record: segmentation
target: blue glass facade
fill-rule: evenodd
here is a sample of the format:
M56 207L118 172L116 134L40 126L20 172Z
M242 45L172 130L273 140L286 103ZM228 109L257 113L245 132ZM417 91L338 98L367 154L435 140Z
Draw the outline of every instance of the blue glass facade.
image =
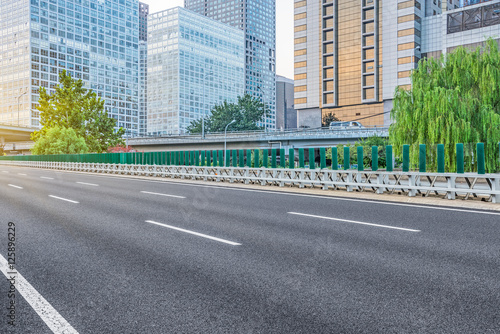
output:
M185 133L187 127L192 121L210 113L211 108L226 101L235 102L244 92L244 37L242 31L190 11L179 7L148 15L148 37L147 110L147 130L151 135L173 135Z
M2 49L15 45L23 45L16 56L0 63L0 82L3 92L7 91L5 101L17 101L17 96L26 91L26 100L23 104L21 125L39 126L38 113L36 109L39 93L39 87L45 87L49 93L53 93L58 81L58 74L64 69L75 78L83 80L86 88L94 89L99 96L105 100L105 108L109 115L117 120L117 126L125 128L130 135L138 132L138 74L139 54L138 41L139 29L138 0L31 0L27 12L21 10L24 16L19 19L17 10L26 7L26 1L13 0L1 0L1 21L0 32ZM7 104L0 106L0 122L14 118ZM7 73L6 67L16 62L20 67ZM12 32L12 27L18 27L18 33Z
M185 0L184 5L188 9L243 30L245 34L245 92L261 99L271 109L271 114L260 126L264 125L269 129L276 129L276 85L275 81L276 65L276 19L275 0L235 0L231 1L211 0Z

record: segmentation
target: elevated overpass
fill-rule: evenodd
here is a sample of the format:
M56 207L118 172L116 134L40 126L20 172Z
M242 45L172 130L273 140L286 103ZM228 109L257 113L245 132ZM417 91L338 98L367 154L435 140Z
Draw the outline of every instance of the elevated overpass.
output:
M36 128L11 125L7 124L0 124L0 147L3 147L5 152L8 154L29 154L29 149L33 144L30 137L31 133L39 129Z
M351 144L372 136L388 137L388 127L372 127L370 128L348 128L331 130L327 128L279 131L268 132L262 131L238 132L228 132L226 137L227 149L247 149L258 148L262 149L271 148L302 148L324 146L329 146L343 144ZM156 137L142 137L128 138L127 143L138 151L188 150L204 149L209 150L222 149L224 145L224 133L208 133L203 139L201 135L168 136Z

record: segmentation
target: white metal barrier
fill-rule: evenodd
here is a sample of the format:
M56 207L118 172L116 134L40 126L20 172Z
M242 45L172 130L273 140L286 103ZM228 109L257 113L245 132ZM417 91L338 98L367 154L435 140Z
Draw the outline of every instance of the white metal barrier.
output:
M0 165L8 165L93 173L175 178L223 182L280 186L317 187L325 189L365 192L403 194L411 197L416 196L438 196L450 199L466 199L474 198L495 203L500 203L500 174L486 174L482 175L474 173L459 174L453 173L436 173L369 171L317 169L281 169L241 167L209 167L111 164L95 163L41 162L15 161L0 161Z

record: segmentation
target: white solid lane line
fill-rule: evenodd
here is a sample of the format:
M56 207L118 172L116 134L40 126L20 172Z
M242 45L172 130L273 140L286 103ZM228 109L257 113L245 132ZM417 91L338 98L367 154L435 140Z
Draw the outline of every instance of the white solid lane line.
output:
M11 184L8 184L8 186L19 189L23 189L23 187Z
M78 184L92 186L100 186L97 184L89 183L81 182L75 182Z
M158 225L164 227L183 232L201 237L220 242L228 244L234 246L238 246L242 244L238 243L219 238L215 237L188 230L168 225L149 220L145 221L145 222Z
M39 178L44 179L52 180L55 178L42 176Z
M174 195L159 193L145 191L141 191L141 193L154 195L170 197L177 198L185 199L187 197Z
M335 218L320 216L301 213L292 212L288 212L289 214L303 216L309 217L316 218L331 220L342 222L358 224L384 228L400 230L412 232L422 232L419 230L411 229L384 225L369 223L357 221L343 219Z
M7 279L15 278L15 290L21 294L50 329L54 334L79 334L47 301L17 270L13 274L6 259L0 254L0 269ZM7 320L2 319L3 321Z
M65 201L77 204L79 203L78 201L74 201L69 199L62 198L57 196L51 195L49 195L49 197Z

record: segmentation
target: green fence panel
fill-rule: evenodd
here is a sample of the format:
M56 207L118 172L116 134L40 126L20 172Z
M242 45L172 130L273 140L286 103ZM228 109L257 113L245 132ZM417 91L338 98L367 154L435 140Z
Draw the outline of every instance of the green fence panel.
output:
M282 168L286 168L286 164L285 149L281 148L280 151L280 167Z
M233 167L237 167L237 150L231 150L231 166Z
M259 149L255 149L254 152L254 168L260 168L260 151Z
M244 150L239 150L239 167L242 168L244 167Z
M319 149L320 153L320 168L322 169L326 168L326 148L322 147Z
M444 173L445 171L445 154L444 145L442 144L438 144L437 147L437 172L440 173Z
M251 167L252 162L251 159L252 150L251 149L247 149L246 152L246 165L247 167Z
M332 170L338 170L338 151L337 147L331 147L331 166Z
M477 160L477 170L478 174L485 174L485 154L484 143L478 143L476 144Z
M299 148L299 168L305 168L305 157L304 150L303 148Z
M219 150L218 153L219 166L222 167L224 166L224 157L223 150Z
M372 171L377 171L378 169L378 146L372 146L371 159L371 165Z
M294 148L289 148L289 155L288 159L289 165L289 169L294 169L295 165L294 154L295 151Z
M350 149L347 145L346 147L345 145L343 154L344 160L344 170L346 170L350 169Z
M314 169L316 168L315 163L315 149L313 148L309 148L309 169Z
M393 170L393 149L392 145L387 145L386 148L386 171L392 172Z
M208 166L212 166L211 153L211 151L207 150L206 153L207 160L206 165Z
M217 150L213 150L212 152L213 166L216 167L217 167L218 163L217 152Z
M202 151L201 152L200 166L205 166L206 164L206 159L205 152L204 150Z
M226 150L225 153L225 162L224 167L230 167L230 158L231 158L230 154L230 150Z
M271 168L277 168L277 160L276 155L277 157L277 153L276 149L271 149Z
M264 168L268 168L268 158L269 158L268 154L268 150L266 149L264 149L263 152L263 160L262 165Z
M363 171L364 169L364 160L363 162L364 151L362 146L357 146L357 167L358 171Z
M419 147L419 172L424 173L426 172L426 145L424 144L420 144Z
M405 172L409 172L410 166L410 146L408 145L403 145L403 160L402 171Z

